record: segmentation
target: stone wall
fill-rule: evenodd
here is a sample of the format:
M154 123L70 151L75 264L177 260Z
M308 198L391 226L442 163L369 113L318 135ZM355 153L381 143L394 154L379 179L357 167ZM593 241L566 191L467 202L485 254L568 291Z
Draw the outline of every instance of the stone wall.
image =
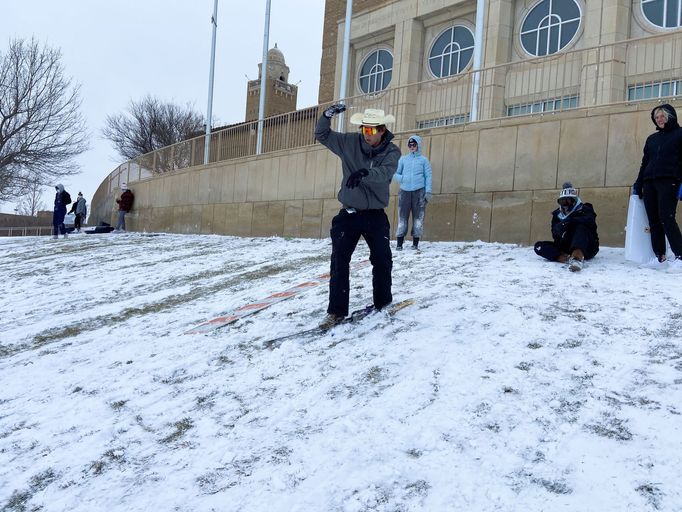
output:
M424 240L477 240L527 244L549 237L550 212L555 208L558 191L564 181L570 181L578 188L584 201L593 203L598 215L599 235L604 246L623 246L630 186L636 178L646 137L654 131L649 112L657 103L635 104L575 110L532 117L514 118L422 131L424 151L432 163L434 196L427 209ZM136 195L135 207L127 219L129 229L183 233L211 233L246 236L327 237L331 219L340 206L336 199L341 173L339 159L319 144L293 150L217 163L151 178L130 185ZM93 198L91 225L104 218L113 223L116 190L109 195L104 182ZM397 186L394 182L387 212L395 227ZM404 153L409 133L397 135L397 141Z

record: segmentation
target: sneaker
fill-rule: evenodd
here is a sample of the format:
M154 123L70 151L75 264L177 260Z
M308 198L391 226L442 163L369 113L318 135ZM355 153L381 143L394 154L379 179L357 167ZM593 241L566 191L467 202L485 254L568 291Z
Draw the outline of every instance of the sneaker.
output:
M568 269L572 272L576 272L581 271L584 265L584 261L580 259L572 257L570 257L568 261Z
M403 249L402 245L398 245L397 247L396 245L396 251L402 251Z
M656 256L647 262L641 264L639 268L648 269L654 269L656 270L665 268L667 265L667 260L660 261Z
M677 257L668 263L668 271L671 272L682 272L682 257Z
M323 330L327 330L342 322L345 317L333 314L328 314L324 319L319 325L319 328Z

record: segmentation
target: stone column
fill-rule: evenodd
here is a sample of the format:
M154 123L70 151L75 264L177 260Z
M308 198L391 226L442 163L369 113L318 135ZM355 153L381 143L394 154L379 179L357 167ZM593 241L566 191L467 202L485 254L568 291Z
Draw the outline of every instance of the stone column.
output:
M601 0L601 2L589 2L585 12L583 39L586 47L594 47L596 50L586 52L583 64L583 76L581 81L580 102L581 106L588 106L623 101L627 95L625 80L626 45L613 44L628 38L631 13L631 2L627 0Z
M394 47L394 56L393 73L391 86L395 92L390 109L392 114L396 116L395 131L409 131L415 129L416 109L418 86L414 85L406 86L417 83L420 79L420 71L423 60L423 34L424 30L423 23L417 19L408 19L399 23L395 26Z
M485 22L483 39L484 43L482 66L484 68L511 61L513 44L514 30L513 20L514 16L513 0L491 0L487 5L487 11L484 18ZM484 72L481 77L481 89L479 97L480 102L479 111L479 120L501 117L505 115L505 85L506 71L504 67L500 67Z

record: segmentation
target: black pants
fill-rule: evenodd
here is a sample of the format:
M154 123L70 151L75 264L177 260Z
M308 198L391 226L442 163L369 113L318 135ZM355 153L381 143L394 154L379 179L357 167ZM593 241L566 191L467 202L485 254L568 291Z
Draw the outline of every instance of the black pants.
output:
M361 236L365 239L370 251L370 261L372 265L373 305L379 309L392 302L391 284L392 258L389 241L390 237L390 227L388 219L384 211L379 209L349 213L343 208L332 220L330 234L332 242L328 313L346 317L349 312L349 291L350 287L349 268L351 257Z
M75 228L73 229L80 230L81 226L81 214L76 213L75 216L74 227Z
M672 250L676 256L682 257L682 235L675 218L678 200L677 195L680 182L672 178L664 178L644 182L643 190L643 199L650 227L652 249L658 257L666 254L666 245L665 241L666 235Z
M535 243L534 249L537 255L541 256L551 261L556 261L562 253L570 255L575 249L581 249L586 260L592 259L599 252L599 244L592 230L581 224L572 224L566 230L563 236L559 242L551 241L540 241Z

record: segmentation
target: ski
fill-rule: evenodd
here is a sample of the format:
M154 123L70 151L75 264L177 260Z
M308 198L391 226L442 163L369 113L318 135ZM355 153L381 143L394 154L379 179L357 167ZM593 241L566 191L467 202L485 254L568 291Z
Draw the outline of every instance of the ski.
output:
M184 334L206 334L233 323L242 318L256 313L272 305L302 293L329 281L330 277L330 273L325 273L280 292L274 293L256 302L250 303L240 307L232 311L202 323L185 332ZM351 264L351 270L355 270L360 269L370 264L369 260L362 260Z
M322 334L326 332L332 331L339 326L359 322L371 314L377 312L372 304L363 308L353 311L350 315L343 319L333 326L329 328L324 328L319 326L271 339L263 342L262 348L272 349L277 348L285 341L296 338L305 337L316 334ZM402 301L390 304L381 310L392 317L399 311L415 303L415 299L407 299Z

